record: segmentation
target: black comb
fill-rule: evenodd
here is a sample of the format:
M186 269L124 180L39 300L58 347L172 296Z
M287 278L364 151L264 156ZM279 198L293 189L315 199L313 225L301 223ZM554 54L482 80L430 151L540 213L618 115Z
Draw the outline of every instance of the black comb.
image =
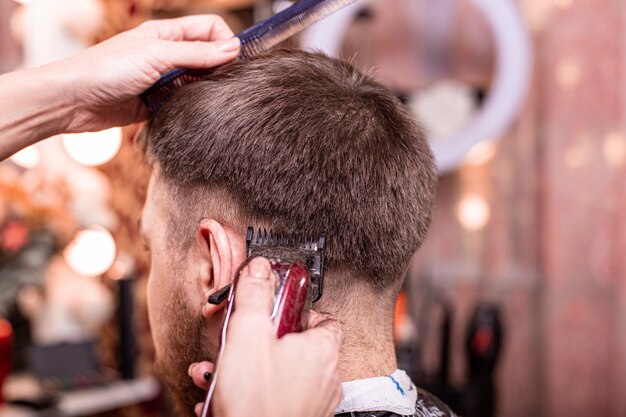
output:
M293 5L271 17L251 27L236 35L240 39L241 45L240 59L248 59L255 56L264 51L268 50L314 23L357 0L300 0ZM150 113L158 111L173 95L179 89L185 85L202 80L212 73L214 69L175 69L165 74L152 86L140 96Z
M289 235L275 234L271 229L268 234L266 229L258 229L256 236L253 227L248 227L246 237L247 257L251 258L259 256L277 260L288 261L302 260L308 267L311 280L312 296L312 302L318 301L323 293L323 286L325 255L325 234L320 235L319 239L315 240L310 236ZM218 305L225 301L231 288L230 283L209 296L208 300L210 304Z

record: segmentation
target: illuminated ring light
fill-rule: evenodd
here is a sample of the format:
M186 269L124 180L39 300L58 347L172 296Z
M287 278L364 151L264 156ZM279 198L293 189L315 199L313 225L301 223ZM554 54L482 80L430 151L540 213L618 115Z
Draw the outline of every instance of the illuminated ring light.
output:
M448 137L432 138L430 141L440 173L445 173L453 170L462 164L469 150L479 142L496 140L504 133L517 114L523 102L529 81L531 62L531 51L529 39L516 5L510 0L471 0L482 13L488 23L495 40L496 50L496 72L488 95L476 116L464 129ZM304 48L321 50L330 56L339 57L341 44L348 27L366 0L360 0L312 26L303 33L300 44Z

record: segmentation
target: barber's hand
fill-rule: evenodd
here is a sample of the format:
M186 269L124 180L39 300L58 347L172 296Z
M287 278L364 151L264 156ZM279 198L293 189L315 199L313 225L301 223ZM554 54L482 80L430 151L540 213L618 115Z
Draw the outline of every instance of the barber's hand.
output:
M65 93L71 95L75 101L74 114L65 130L71 132L93 131L140 121L147 117L147 111L138 96L157 81L166 72L174 68L208 68L223 64L235 58L239 54L240 43L220 16L213 15L198 15L179 18L149 21L134 29L115 36L72 57L46 65L39 70L63 74L68 82Z
M280 339L276 338L270 316L274 297L275 279L268 261L263 258L256 258L243 270L238 284L235 302L235 309L230 321L225 350L220 360L220 371L212 402L213 414L219 417L252 415L262 417L326 417L331 416L342 395L340 380L337 371L339 349L343 339L343 326L336 319L310 311L309 328L301 333L288 334ZM195 384L208 390L208 383L204 377L205 373L213 371L213 364L205 362L190 365L189 373ZM198 404L195 410L197 415L201 414L202 404Z

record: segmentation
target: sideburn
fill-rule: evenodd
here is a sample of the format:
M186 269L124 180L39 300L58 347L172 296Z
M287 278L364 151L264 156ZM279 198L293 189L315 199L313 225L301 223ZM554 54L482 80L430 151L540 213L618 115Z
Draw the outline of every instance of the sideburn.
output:
M167 310L171 313L165 325L169 336L164 346L160 346L160 355L155 362L155 371L170 391L173 397L179 415L185 417L195 417L194 408L196 403L204 401L206 392L195 386L188 374L188 369L191 363L210 360L208 352L215 349L210 349L209 342L204 335L204 323L201 312L201 305L195 312L188 306L181 283L177 282L172 289L171 297L168 303Z

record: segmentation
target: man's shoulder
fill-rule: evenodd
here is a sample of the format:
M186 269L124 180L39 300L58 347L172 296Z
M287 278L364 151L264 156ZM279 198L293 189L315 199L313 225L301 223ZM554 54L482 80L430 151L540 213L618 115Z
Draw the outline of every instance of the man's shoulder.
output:
M410 416L412 417L457 417L455 413L442 401L427 391L417 388L417 399L415 407L415 413ZM336 414L335 417L409 417L407 416L401 416L392 412L384 411L368 411L366 412L351 412Z

